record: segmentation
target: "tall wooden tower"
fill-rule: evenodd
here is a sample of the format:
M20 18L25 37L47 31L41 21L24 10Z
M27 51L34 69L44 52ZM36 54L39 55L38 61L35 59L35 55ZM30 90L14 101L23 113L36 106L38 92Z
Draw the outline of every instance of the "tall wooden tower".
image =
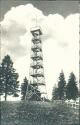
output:
M42 43L41 38L42 32L40 27L36 26L37 27L33 27L31 30L31 33L33 37L32 39L31 54L31 58L30 71L30 75L29 73L30 77L30 85L32 89L32 92L30 89L30 93L29 91L27 95L28 98L34 94L36 94L37 97L41 100L43 100L44 96L45 98L47 94L46 89L45 79L44 74L43 59L42 48ZM42 93L41 94L41 99L40 96L37 94L39 94L38 92Z

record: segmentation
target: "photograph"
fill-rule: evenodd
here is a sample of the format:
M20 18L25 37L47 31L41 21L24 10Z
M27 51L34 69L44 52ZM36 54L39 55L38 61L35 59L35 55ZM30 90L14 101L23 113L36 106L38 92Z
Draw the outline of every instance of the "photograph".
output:
M80 26L79 22L80 12L79 13L80 4L78 0L46 0L0 0L0 125L79 125L80 123L79 113L80 113L79 105L80 95L79 81L80 72L79 67L80 69L80 63L79 56L80 52L79 48L80 44Z

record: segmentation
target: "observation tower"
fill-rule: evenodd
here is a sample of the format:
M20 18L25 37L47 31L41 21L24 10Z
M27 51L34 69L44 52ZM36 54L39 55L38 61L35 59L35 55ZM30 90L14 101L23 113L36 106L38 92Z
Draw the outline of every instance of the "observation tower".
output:
M44 72L43 59L42 46L42 42L41 38L42 34L41 28L38 26L31 28L31 31L30 31L32 35L33 39L32 37L31 48L31 55L30 60L31 58L30 69L30 75L29 73L30 79L30 91L28 86L28 92L26 98L29 99L34 95L36 95L38 99L36 100L44 100L44 96L46 99L47 95L46 97L47 94L45 80Z

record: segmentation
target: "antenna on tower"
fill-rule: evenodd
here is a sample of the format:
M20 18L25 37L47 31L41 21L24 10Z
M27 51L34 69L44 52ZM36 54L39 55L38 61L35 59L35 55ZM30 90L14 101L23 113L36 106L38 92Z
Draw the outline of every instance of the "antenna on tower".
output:
M37 25L37 14L36 16L36 27Z

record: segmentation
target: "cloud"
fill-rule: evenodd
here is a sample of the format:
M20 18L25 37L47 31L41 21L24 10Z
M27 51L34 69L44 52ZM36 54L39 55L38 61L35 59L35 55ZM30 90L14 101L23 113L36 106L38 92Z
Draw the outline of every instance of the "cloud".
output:
M56 40L58 44L59 45L63 47L67 47L69 43L69 41L74 41L74 36L76 40L79 37L77 36L78 32L78 27L77 25L79 24L78 19L78 14L71 15L64 19L64 17L58 14L49 14L48 16L44 16L43 12L34 7L32 4L28 4L26 5L21 5L16 7L12 7L11 10L10 10L5 14L4 19L1 23L2 35L2 41L4 45L5 43L6 48L12 52L12 54L14 53L18 55L16 56L23 55L24 53L24 45L23 47L25 39L29 38L30 34L29 35L30 29L31 27L36 25L36 16L37 18L37 25L40 25L42 29L43 33L43 35L42 40L45 41L51 39L51 38ZM24 41L23 42L23 45L21 44L22 42L20 41ZM26 34L26 38L25 36ZM23 40L21 39L23 38ZM8 42L5 42L6 41Z
M3 56L7 53L8 53L13 57L15 58L15 64L14 64L16 68L20 74L20 79L23 79L24 76L29 74L30 56L31 42L32 36L30 32L31 28L32 27L36 25L40 25L43 33L42 37L43 47L44 64L45 78L47 86L47 91L48 89L49 96L51 96L51 91L54 84L56 83L58 75L62 68L65 73L67 78L68 78L68 75L72 70L77 76L78 79L78 69L77 71L79 57L78 53L79 47L78 43L79 41L79 14L74 14L70 15L65 18L61 15L57 14L50 14L47 16L44 15L42 11L36 8L31 4L26 4L28 5L21 5L16 7L12 7L4 16L4 18L2 22L1 23L1 31L2 48ZM36 19L37 17L37 21Z
M37 18L40 20L43 19L43 15L41 11L34 7L32 6L34 5L28 4L27 5L23 6L25 5L21 5L16 7L12 7L11 10L10 10L6 13L2 22L1 23L1 29L2 35L1 33L2 39L2 46L3 44L2 48L4 48L5 45L6 49L4 50L9 52L10 51L13 55L18 57L19 56L23 56L25 53L25 49L24 51L25 46L22 46L20 39L21 41L21 36L23 37L25 33L26 35L26 39L27 38L29 34L26 34L29 30L30 32L30 27L31 29L32 25L36 23L35 18L36 20L36 16L37 14ZM24 45L24 40L23 43ZM5 51L4 53L6 53Z

